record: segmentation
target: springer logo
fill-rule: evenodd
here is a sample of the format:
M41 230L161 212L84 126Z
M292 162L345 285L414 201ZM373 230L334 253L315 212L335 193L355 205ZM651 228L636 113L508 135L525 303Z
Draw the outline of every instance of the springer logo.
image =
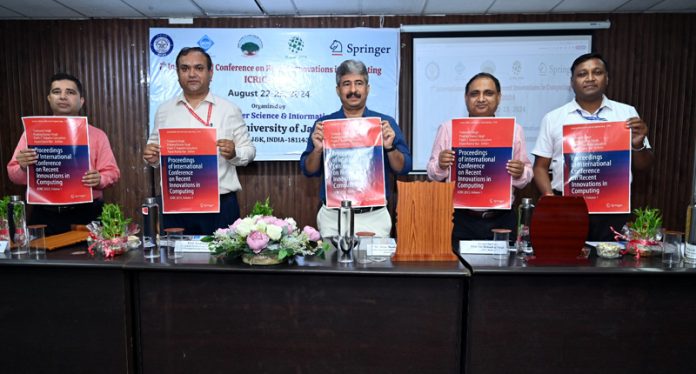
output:
M331 49L333 57L334 56L343 56L343 46L341 42L337 40L333 40L329 48Z

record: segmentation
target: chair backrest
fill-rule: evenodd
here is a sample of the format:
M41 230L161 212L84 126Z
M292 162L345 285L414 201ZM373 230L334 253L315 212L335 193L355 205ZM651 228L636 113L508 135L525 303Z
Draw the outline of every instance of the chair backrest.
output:
M405 182L397 181L397 188L398 198L396 212L397 251L393 261L458 261L452 250L451 240L453 210L453 183L431 182Z

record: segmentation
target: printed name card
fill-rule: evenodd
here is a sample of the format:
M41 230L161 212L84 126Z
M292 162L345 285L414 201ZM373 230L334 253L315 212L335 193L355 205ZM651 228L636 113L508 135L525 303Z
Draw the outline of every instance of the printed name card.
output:
M460 244L460 254L480 254L503 255L507 255L509 251L509 247L507 241L487 241L467 240L463 240L459 242Z
M199 240L178 240L175 244L175 251L180 252L203 253L209 253L210 251L208 244Z

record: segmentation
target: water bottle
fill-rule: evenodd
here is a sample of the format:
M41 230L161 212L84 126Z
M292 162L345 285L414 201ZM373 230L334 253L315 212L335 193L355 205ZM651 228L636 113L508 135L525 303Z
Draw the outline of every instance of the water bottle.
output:
M141 207L142 219L142 242L144 248L159 246L160 223L159 225L159 207L155 197L147 197Z
M352 202L348 200L341 201L341 206L339 210L338 225L338 247L344 254L348 255L356 242L354 238L354 213L352 207ZM339 260L339 262L352 262L352 258L348 256L342 256Z
M518 208L518 222L517 229L518 227L516 246L518 256L522 256L531 255L533 252L530 233L531 220L534 208L531 198L523 198L521 203Z
M352 237L354 234L354 216L352 206L352 202L349 200L343 200L339 211L338 232L340 237Z
M684 261L691 264L696 264L696 194L687 210L687 221L685 229L686 233L684 252Z
M19 195L14 195L10 197L10 202L8 205L8 224L12 242L11 253L16 254L23 254L28 253L29 239L27 236L26 212L24 203Z

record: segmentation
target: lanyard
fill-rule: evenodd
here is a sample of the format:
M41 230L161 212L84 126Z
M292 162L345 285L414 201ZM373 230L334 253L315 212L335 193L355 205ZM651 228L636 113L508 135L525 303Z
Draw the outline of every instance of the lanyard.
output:
M197 115L193 109L186 103L184 102L185 106L192 116L205 126L213 126L210 122L212 113L212 107L213 109L212 103L208 103L208 107L207 120L204 122L201 117Z
M601 117L599 117L600 112L605 108L601 107L597 112L595 115L586 116L582 114L581 110L576 108L576 112L583 118L587 120L594 121L609 121L605 118Z

